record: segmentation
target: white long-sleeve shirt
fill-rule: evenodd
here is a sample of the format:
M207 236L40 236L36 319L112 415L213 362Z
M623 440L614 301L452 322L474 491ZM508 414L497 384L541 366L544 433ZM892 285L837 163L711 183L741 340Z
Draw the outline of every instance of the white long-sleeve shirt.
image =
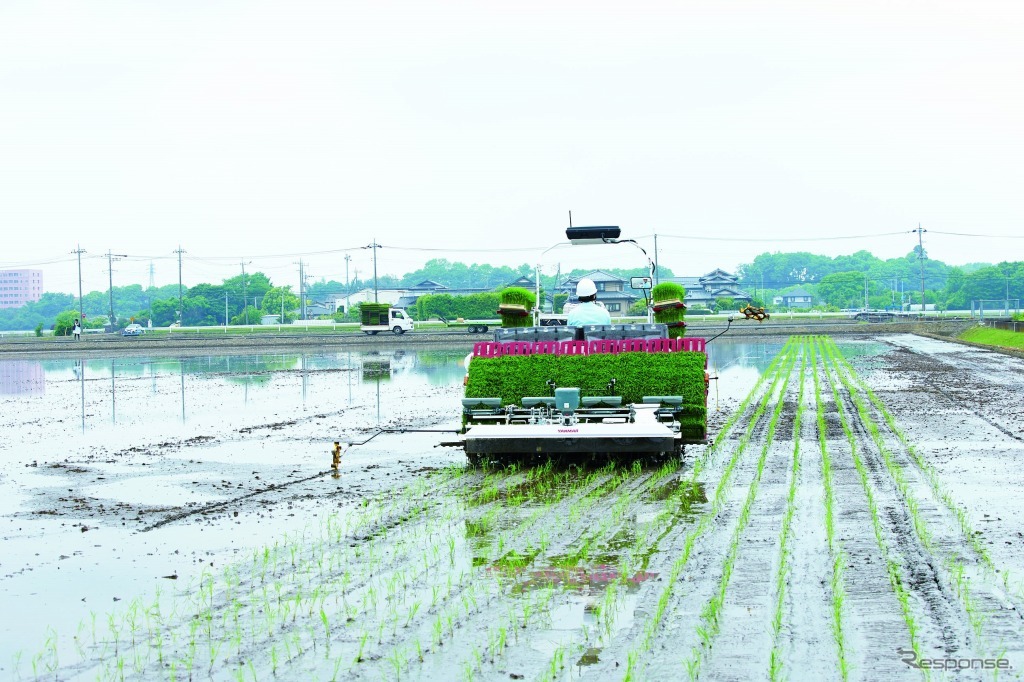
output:
M604 307L592 302L576 304L568 314L567 321L567 326L602 325L607 325L611 324L611 320L609 312Z

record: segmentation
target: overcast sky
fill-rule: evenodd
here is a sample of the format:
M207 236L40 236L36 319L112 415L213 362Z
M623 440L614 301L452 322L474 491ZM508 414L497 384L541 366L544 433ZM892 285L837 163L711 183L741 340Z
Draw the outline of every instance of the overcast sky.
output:
M433 258L512 265L542 261L548 267L641 265L640 253L609 246L539 253L562 240L571 209L575 224L615 224L651 251L658 233L659 261L681 276L732 268L764 251L803 251L832 255L866 249L883 258L906 255L917 242L911 231L921 222L928 254L951 264L1024 258L1024 4L1018 1L752 2L255 2L78 0L0 3L0 267L42 267L47 291L77 291L76 244L83 249L84 290L107 288L106 251L131 256L114 264L114 284L148 284L152 262L156 285L177 282L176 248L184 248L184 283L218 282L245 267L297 288L300 256L314 279L345 279L345 249L351 249L350 274L372 275L369 242L379 241L379 272L400 275Z

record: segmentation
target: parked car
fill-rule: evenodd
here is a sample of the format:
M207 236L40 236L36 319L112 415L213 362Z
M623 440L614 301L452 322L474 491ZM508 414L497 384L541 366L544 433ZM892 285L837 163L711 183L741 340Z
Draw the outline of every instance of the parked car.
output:
M122 336L138 336L143 335L144 331L143 327L139 324L132 323L125 327L121 332Z

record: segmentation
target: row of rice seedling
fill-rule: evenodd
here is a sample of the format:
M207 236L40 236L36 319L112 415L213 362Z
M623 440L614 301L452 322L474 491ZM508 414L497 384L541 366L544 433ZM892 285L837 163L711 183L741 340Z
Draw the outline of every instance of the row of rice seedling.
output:
M414 549L421 550L425 541L438 541L438 532L424 521L421 497L427 495L427 482L412 485L401 495L384 496L343 516L329 516L317 538L298 533L255 552L251 565L229 566L221 577L206 573L166 604L165 594L143 611L147 638L135 637L138 608L130 607L124 615L110 615L108 633L94 634L94 644L87 649L79 636L79 668L95 666L94 660L114 671L126 665L125 648L129 648L131 661L137 669L151 664L160 669L168 668L176 675L186 675L196 667L198 656L209 660L210 667L230 661L229 650L238 658L246 648L259 649L264 639L274 637L279 625L295 622L299 614L318 615L321 622L329 623L337 615L323 608L328 592L344 600L355 592L358 580L351 567L361 565L377 570L386 562L378 545L398 539L394 534L413 533L411 538L393 543L396 551L388 556L408 556ZM407 520L386 534L379 532L381 519L391 515L379 509L391 507ZM450 524L454 514L450 511L434 514L435 525ZM348 603L338 611L349 615L357 608ZM363 589L371 593L382 586L364 583ZM124 631L130 631L132 642L122 642ZM410 515L408 506L422 510ZM187 632L183 632L181 622L188 622ZM290 639L283 641L290 649Z
M848 371L855 384L868 398L882 417L891 431L898 439L919 469L924 475L935 497L939 499L956 518L963 537L968 542L984 565L994 572L999 572L982 540L982 534L974 529L966 510L956 502L942 484L936 469L922 457L919 451L908 439L905 433L896 422L894 417L879 398L853 369L845 358L839 353L838 360ZM1010 573L1002 571L1005 580Z
M545 569L548 573L564 572L563 585L570 585L577 566L587 570L598 551L605 547L624 522L626 514L653 484L673 468L668 466L643 476L639 465L623 470L569 506L565 531L561 535L568 538L556 546L566 548L558 555L551 555L552 544L542 547L540 552L531 557L530 564L537 566L552 566ZM567 638L561 648L562 653L571 652L575 647L574 638ZM620 579L627 581L631 574L621 574ZM586 528L582 533L571 528ZM612 502L612 494L616 496Z
M346 515L326 517L319 538L307 533L293 535L253 553L251 565L230 567L223 575L205 574L168 605L164 596L148 612L149 643L136 638L137 627L121 624L136 619L134 607L122 621L112 617L110 633L98 638L109 650L82 651L83 664L99 658L101 671L113 676L127 665L156 674L158 669L177 679L254 665L276 672L285 667L291 670L319 652L334 659L335 666L349 668L389 652L396 671L424 658L430 637L405 638L403 630L416 630L418 621L441 633L434 646L454 635L461 610L463 619L478 609L477 602L490 603L508 591L495 580L480 589L481 571L464 570L454 578L456 548L467 509L449 496L430 495L432 488L449 481L464 482L468 491L485 489L509 473L535 482L526 494L540 496L540 517L567 496L583 494L572 503L573 515L579 517L639 471L613 473L611 468L581 476L565 475L567 486L549 486L552 474L542 470L487 472L483 476L446 471L410 486L397 495L383 495ZM509 616L519 623L534 622L546 606L517 599L520 611ZM487 510L492 527L496 514ZM124 632L129 632L132 641L126 645ZM514 526L503 532L509 535L518 531Z
M825 527L830 562L832 569L829 582L831 629L837 652L837 667L844 682L849 678L849 663L847 659L847 642L844 626L845 576L846 556L835 535L835 497L831 455L827 446L827 427L824 414L824 402L822 396L818 368L818 345L812 338L810 343L812 372L814 381L814 397L816 409L816 421L818 442L821 456L823 478Z
M611 463L602 468L584 473L573 468L556 475L562 479L559 484L550 486L537 480L524 493L527 497L521 500L515 497L510 498L514 508L534 509L524 518L517 517L508 505L500 506L502 519L498 521L491 545L496 546L497 556L488 557L486 563L492 563L512 552L522 557L537 555L539 548L533 546L531 532L540 524L542 528L540 536L551 539L540 522L550 518L553 522L547 527L564 533L569 528L557 522L557 515L567 513L578 517L591 508L605 495L624 480L615 474L615 465ZM563 500L568 509L562 509Z
M692 648L684 662L688 674L692 680L699 675L704 659L710 651L720 629L720 619L732 573L737 558L742 535L749 523L751 512L759 490L759 485L784 405L783 397L786 393L795 362L802 354L798 345L791 340L786 347L786 359L781 370L783 380L772 412L753 476L730 539L717 588L701 610L699 622L695 629L701 645ZM673 565L673 582L678 575Z
M786 374L782 367L785 358L789 358L790 346L788 342L776 359L771 363L762 380L757 383L742 403L735 417L730 419L714 441L709 450L716 451L734 429L741 413L745 414L755 396L761 397L731 457L724 467L709 506L699 515L684 539L682 552L673 563L665 586L660 595L655 613L650 616L643 628L642 634L627 654L626 679L635 679L636 667L642 655L650 649L680 574L690 557L697 539L713 525L724 503L731 475L749 443L756 425L763 415L780 382ZM695 488L698 484L697 477L711 461L711 451L696 461L690 479L690 487ZM762 386L766 381L770 384L762 391Z
M830 385L832 394L851 453L852 459L866 497L870 519L877 545L882 555L890 582L898 601L903 619L908 631L911 648L919 659L922 655L917 620L912 608L904 569L901 563L890 549L880 517L879 512L867 471L860 453L860 446L851 426L850 417L839 393L839 381L835 374L835 368L826 338L818 337L816 341L825 361L823 372Z
M505 614L494 618L486 631L486 647L476 645L479 633L467 632L459 640L460 655L464 657L457 667L468 680L484 671L487 662L493 663L497 656L505 656L507 647L530 647L525 638L520 639L520 634L528 625L531 631L549 626L551 608L562 601L561 591L549 582L523 591L518 591L513 573L512 581L507 581L501 601L515 600L504 609L493 605L491 611ZM601 514L593 520L600 528L592 534L586 534L574 542L579 561L586 561L598 538L606 536L618 515L615 510L623 510L648 486L671 470L668 466L646 477L643 485L635 485L641 478L639 468L616 471L610 466L602 472L606 477L604 481L593 486L580 485L586 491L582 497L575 498L570 507L576 509L599 507ZM574 642L566 641L556 649L546 669L546 675L555 675L564 664L565 656L576 648ZM538 564L544 555L544 548L540 552L526 551L521 556L521 561L513 566L517 573L531 564ZM414 660L410 653L412 648L406 641L395 646L400 652L389 655L387 659ZM605 609L602 618L603 627L609 628L615 612L614 591L611 596L603 601L613 606ZM618 497L608 514L607 496L617 491ZM541 500L547 509L559 500ZM591 481L600 476L596 473L588 477ZM423 660L423 652L415 657Z
M688 488L674 486L663 502L658 513L644 524L638 524L631 543L616 549L617 561L614 566L604 565L600 567L605 576L612 576L602 589L593 584L588 587L592 598L596 603L597 623L591 627L586 626L569 637L562 637L560 645L552 654L545 669L545 676L554 675L564 664L565 655L575 656L604 648L612 639L616 622L624 607L624 594L636 577L645 573L646 563L664 535L653 531L662 529L672 517L678 515L688 496ZM562 559L566 565L580 565L585 563L601 539L610 537L612 528L621 528L626 510L634 508L644 500L661 480L678 471L680 463L676 461L666 463L643 480L641 484L622 488L618 498L610 508L605 507L597 532L587 535L575 552ZM606 540L603 548L608 549L610 541Z
M551 556L549 544L556 538L545 539L542 527L539 551L527 549L520 554L521 562L506 565L515 572L510 575L513 593L518 597L538 589L548 592L554 603L564 603L575 598L568 595L576 590L574 583L581 571L587 572L596 552L607 546L610 538L623 524L625 512L645 496L654 485L678 469L677 461L644 475L639 464L617 470L611 464L601 472L611 475L568 503L568 527L556 526L555 534L569 537L556 544L568 550L557 556ZM581 652L589 647L600 646L610 637L615 620L622 607L622 585L630 581L635 569L624 559L615 567L602 564L600 568L602 577L618 572L602 589L596 584L589 584L590 593L600 604L597 628L583 628L580 632L545 631L534 634L561 642L543 668L545 676L555 675L565 665L566 657ZM502 639L518 659L529 658L533 647L528 638L520 639L517 622L503 622L489 630L488 640ZM530 565L541 569L533 573L548 576L538 585L533 577L527 577L522 590L515 585L516 575L530 576L525 571ZM463 671L467 677L481 672L480 662L474 656L462 661ZM636 550L648 536L639 536L631 549ZM607 499L613 492L618 496L613 502ZM586 528L586 532L580 534L572 528ZM543 631L544 623L533 620ZM509 626L513 635L510 639L507 635ZM494 661L492 652L486 659ZM501 638L502 627L507 636ZM472 650L472 642L464 644ZM599 561L608 561L603 555Z
M621 508L625 493L623 485L635 482L641 472L638 467L617 470L612 463L601 470L578 476L567 488L558 488L555 497L541 497L528 503L538 505L538 512L527 518L525 522L531 526L547 519L551 531L546 540L544 527L539 531L541 547L517 544L515 538L497 538L489 547L481 563L499 570L489 572L503 584L500 601L506 604L505 608L493 607L486 637L489 646L477 647L478 633L467 632L460 638L457 656L461 656L458 667L467 679L483 671L486 664L495 660L495 642L501 642L500 655L505 655L508 647L520 646L529 648L526 639L519 634L529 626L531 630L546 627L550 622L550 608L564 600L549 570L537 571L545 576L539 585L527 572L529 567L539 565L545 556L546 544L565 536L573 536L575 544L584 547L577 560L584 561L596 542L591 537L606 534L613 522L607 520L608 496L618 490L620 499L612 506ZM574 518L587 519L592 509L602 509L591 521L566 522L566 508ZM580 536L574 528L600 526L595 534L588 533ZM518 534L526 543L538 539L524 532Z
M360 663L373 659L386 659L393 673L400 674L402 670L418 661L422 662L426 654L433 650L440 650L447 639L454 638L462 620L478 612L479 607L474 593L482 577L490 579L490 574L481 576L479 571L467 571L460 572L459 578L453 581L450 575L439 605L435 604L438 585L429 583L420 590L425 603L427 587L435 594L427 611L432 617L417 618L416 600L405 615L396 614L392 607L390 625L382 621L375 635L377 646L374 650L372 638L369 649L364 655L363 650L368 636L364 633L360 643L360 649L355 658ZM521 619L524 625L538 613L543 613L550 606L524 603L520 614L511 614L510 618ZM487 580L493 589L484 589L488 605L499 596L503 588L494 580ZM403 628L412 628L413 634L404 632L398 637L398 623L401 618ZM454 556L454 540L449 537L449 553ZM428 625L432 628L432 636L424 632ZM382 631L389 631L391 636L381 637ZM390 654L383 655L390 647ZM423 642L427 642L428 648L424 648Z
M789 545L793 519L796 509L796 495L800 469L800 450L802 419L805 407L804 402L804 391L808 349L806 340L801 338L801 359L797 397L797 409L794 418L793 454L787 493L786 506L781 525L779 544L779 558L775 576L775 607L771 624L772 647L769 658L769 678L774 681L782 678L782 653L781 640L786 594L786 587L791 569L791 549Z
M528 627L544 627L558 593L552 584L536 586L528 590L518 590L518 576L530 565L536 562L541 549L523 546L521 553L513 547L514 538L504 536L525 534L525 527L550 514L563 500L579 509L595 505L606 495L639 472L621 471L615 472L612 464L604 469L569 481L569 485L557 487L552 491L542 485L533 486L532 491L541 496L527 503L539 505L538 512L524 520L517 529L495 532L499 536L486 557L481 572L491 565L502 570L486 574L496 579L499 593L496 598L507 605L504 609L495 604L490 611L502 615L492 618L487 635L489 647L479 648L476 643L478 632L468 632L460 638L459 655L468 652L458 667L468 679L481 671L486 660L494 660L496 642L501 642L503 649L519 641L520 631ZM452 615L448 614L434 621L434 633L447 630L449 637L455 638ZM410 650L408 641L396 643L396 651ZM556 534L572 533L571 527L556 526ZM419 650L417 658L422 662L428 650ZM399 653L395 655L404 660L412 659ZM469 616L471 612L467 609L463 615ZM438 643L443 638L435 638Z
M914 531L923 548L935 556L942 554L942 564L946 570L946 578L957 595L976 635L981 636L984 618L970 589L962 559L956 554L938 547L933 540L927 524L920 510L920 504L910 487L904 469L896 460L881 431L860 394L859 387L853 379L856 375L849 363L843 363L838 349L830 339L825 346L830 350L835 372L848 392L864 426L881 455L886 468L899 493L904 505L910 514Z

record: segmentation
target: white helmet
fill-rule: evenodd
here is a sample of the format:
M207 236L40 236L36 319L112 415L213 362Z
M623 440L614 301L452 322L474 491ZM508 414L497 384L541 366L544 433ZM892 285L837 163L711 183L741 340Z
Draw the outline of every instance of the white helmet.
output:
M577 297L582 297L593 296L598 292L595 284L591 279L583 278L577 283L576 293Z

